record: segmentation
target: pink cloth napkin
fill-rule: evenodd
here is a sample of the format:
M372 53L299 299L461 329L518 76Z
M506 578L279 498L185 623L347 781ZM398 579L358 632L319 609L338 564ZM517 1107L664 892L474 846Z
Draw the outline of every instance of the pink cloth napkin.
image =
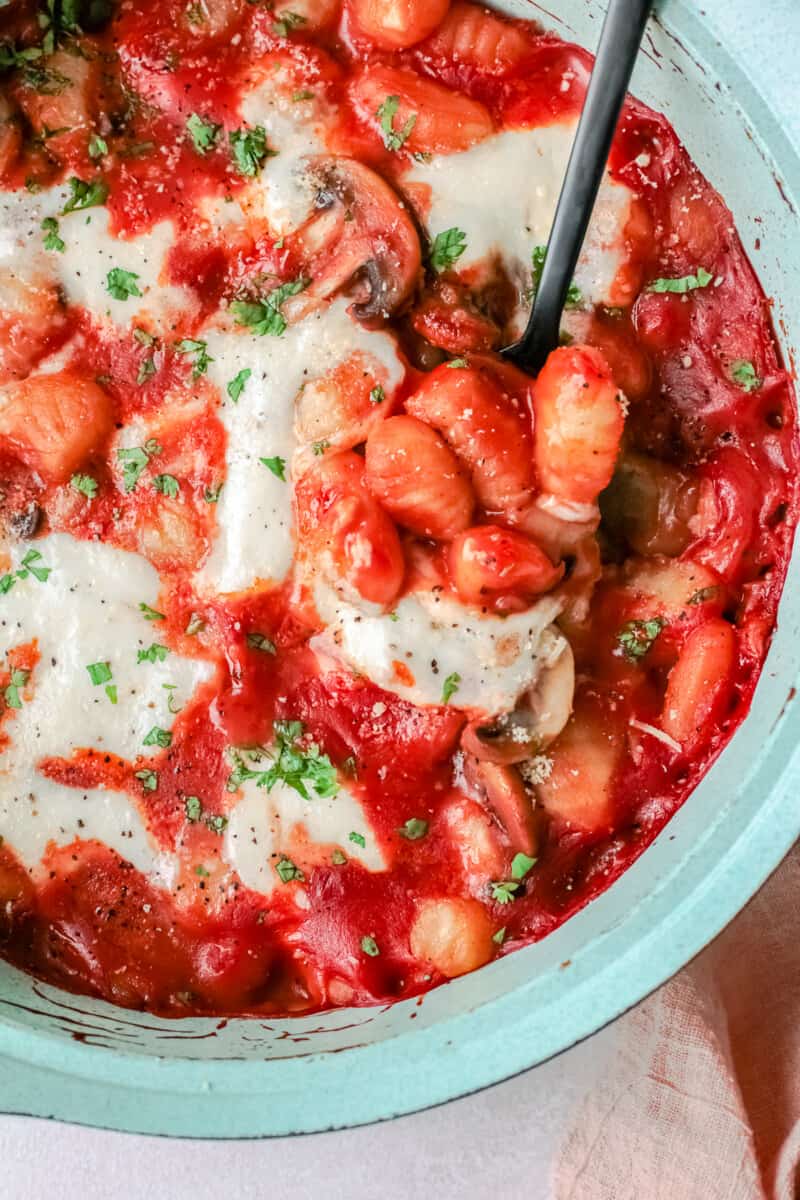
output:
M741 915L708 949L671 981L619 1021L615 1052L601 1079L575 1112L554 1168L553 1200L800 1200L800 848L799 844Z

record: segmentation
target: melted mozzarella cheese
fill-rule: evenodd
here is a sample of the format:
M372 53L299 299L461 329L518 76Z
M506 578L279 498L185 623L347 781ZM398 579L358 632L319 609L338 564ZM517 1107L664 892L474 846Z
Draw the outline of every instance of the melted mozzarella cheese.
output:
M109 231L110 215L106 207L98 206L61 215L70 190L60 186L31 196L27 192L5 193L0 198L0 213L3 219L0 235L0 276L4 267L11 275L18 272L25 278L37 278L59 287L68 302L87 308L98 319L104 318L123 328L142 322L167 335L182 320L190 319L197 305L188 290L163 283L167 255L177 236L171 221L161 221L150 230L131 238L114 237ZM108 290L108 273L115 268L132 273L140 295L116 300ZM44 251L41 223L45 217L57 217L59 235L64 243L63 251ZM4 289L0 279L0 304Z
M576 127L572 121L547 126L501 132L461 153L438 157L427 163L415 164L405 179L409 182L428 186L431 200L427 223L431 238L455 226L466 234L466 249L455 265L458 271L499 257L524 289L530 281L532 249L547 242ZM611 289L618 270L626 258L623 236L633 194L628 188L615 182L606 172L574 278L584 297L592 303L611 302Z
M273 152L256 182L247 189L246 196L240 202L251 215L265 217L277 235L287 234L302 224L311 213L317 188L307 171L308 159L325 153L325 121L314 115L320 104L316 100L299 103L291 99L292 89L285 72L278 71L260 82L258 86L246 93L241 101L240 112L248 125L261 126L266 130L269 147Z
M444 681L457 674L460 682L451 702L459 707L478 710L493 715L512 710L521 694L533 686L553 652L553 632L550 626L561 610L561 601L546 596L525 612L502 617L484 614L445 595L429 592L412 593L399 601L392 615L349 602L323 582L315 588L315 605L328 628L310 643L318 651L337 657L381 687L419 705L441 705Z
M151 844L134 804L125 796L100 789L88 792L55 783L37 771L37 764L47 757L71 757L74 749L92 748L129 759L155 752L157 747L144 746L144 738L155 725L168 730L173 722L172 711L184 706L200 683L212 676L212 664L169 654L164 662L137 662L137 652L158 640L159 623L146 620L138 604L157 605L158 574L139 556L99 543L78 541L63 533L36 540L35 547L42 556L37 565L50 567L50 575L43 583L30 574L0 598L0 653L35 640L40 657L23 692L23 704L3 723L10 742L0 753L0 833L29 867L37 864L48 841L66 845L75 837L101 840L155 878L164 879L165 857ZM87 666L108 663L117 703L107 694L105 684L93 685ZM26 547L16 553L12 570L18 569Z
M404 372L391 334L369 332L347 315L347 301L338 300L316 312L278 338L269 336L257 337L244 328L210 329L204 333L212 359L207 375L225 397L227 383L245 369L251 373L236 404L227 398L219 413L227 431L226 480L217 508L218 535L209 557L196 578L201 589L227 593L248 589L258 581L279 582L285 578L293 559L292 514L292 488L262 463L261 458L283 458L288 466L294 453L294 402L304 382L323 375L358 351L377 360L387 380L387 392L397 386Z
M321 845L334 845L345 849L348 857L357 859L370 871L382 871L387 866L370 830L369 824L357 799L342 786L334 797L306 800L296 791L279 780L269 792L248 780L242 786L240 799L230 814L225 834L223 855L236 870L243 883L256 891L267 894L281 881L274 869L281 856L291 857L306 842ZM362 848L349 841L350 832L361 833L367 844Z

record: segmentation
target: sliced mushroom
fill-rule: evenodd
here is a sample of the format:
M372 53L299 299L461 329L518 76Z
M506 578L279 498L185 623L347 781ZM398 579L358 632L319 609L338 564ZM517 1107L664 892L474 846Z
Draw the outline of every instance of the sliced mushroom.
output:
M307 260L306 271L313 281L306 290L284 303L283 312L290 322L296 322L341 291L350 289L354 301L350 311L358 320L374 324L387 319L401 307L416 286L421 274L421 251L418 233L408 208L384 179L352 158L324 157L312 160L309 170L318 187L315 213L298 232L299 245Z
M34 501L30 501L22 507L9 514L7 518L7 526L9 534L16 539L22 541L30 540L38 531L44 516L42 508Z
M534 809L534 801L526 789L521 776L514 766L481 760L465 755L464 768L465 778L492 811L500 824L505 830L514 849L535 857L539 847L541 818Z
M575 682L574 658L569 642L559 635L553 635L553 645L535 685L526 694L522 702L513 712L501 715L493 721L477 720L466 726L460 743L465 752L484 762L500 765L518 764L540 753L555 740L566 724L571 713Z

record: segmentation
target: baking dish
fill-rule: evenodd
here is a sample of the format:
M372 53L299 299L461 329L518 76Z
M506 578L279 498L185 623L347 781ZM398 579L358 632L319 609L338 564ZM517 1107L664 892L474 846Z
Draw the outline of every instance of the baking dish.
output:
M8 1111L29 1112L131 1130L199 1136L246 1136L308 1131L383 1118L451 1098L526 1068L588 1035L677 970L729 920L775 866L799 832L797 717L792 699L798 664L796 562L783 598L778 629L750 716L706 779L653 846L610 890L548 939L415 1002L285 1021L162 1021L59 992L4 967L0 976L0 1051L5 1059L0 1103ZM798 189L796 154L767 106L745 77L747 63L730 9L727 50L687 7L668 2L650 31L633 90L671 119L701 169L727 198L768 293L776 298L775 318L787 358L797 337L798 288L790 273L798 221L791 197ZM500 4L505 11L538 19L568 38L592 45L603 5L560 3L559 18L530 3ZM785 42L785 31L774 9L768 19Z

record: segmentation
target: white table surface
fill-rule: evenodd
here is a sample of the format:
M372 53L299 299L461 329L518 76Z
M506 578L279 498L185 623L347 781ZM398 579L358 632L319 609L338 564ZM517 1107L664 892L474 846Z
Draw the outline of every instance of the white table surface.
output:
M321 1194L328 1200L401 1200L426 1197L495 1200L502 1195L521 1194L528 1200L548 1200L549 1167L570 1112L614 1051L614 1025L553 1061L484 1092L420 1114L361 1129L296 1138L240 1142L181 1141L113 1133L20 1117L0 1116L0 1158L3 1195L10 1200L33 1200L54 1195L59 1200L197 1200L206 1195L228 1194L235 1200L283 1196L300 1199ZM800 4L795 0L769 0L770 22L753 21L756 0L707 0L699 6L712 19L724 12L727 27L739 22L758 86L800 142L796 63L779 65L789 43L800 46ZM780 26L793 33L776 48L774 30Z

